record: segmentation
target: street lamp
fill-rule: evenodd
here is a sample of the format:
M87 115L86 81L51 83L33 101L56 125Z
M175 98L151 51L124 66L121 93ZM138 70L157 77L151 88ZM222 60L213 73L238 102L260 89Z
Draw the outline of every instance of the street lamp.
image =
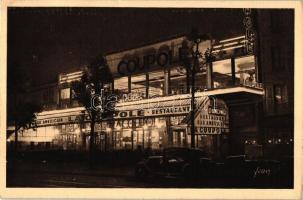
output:
M199 34L197 30L193 29L191 33L188 38L188 39L194 43L190 53L188 51L187 56L187 58L189 62L187 62L187 67L191 73L191 147L195 149L195 111L196 107L195 102L195 77L196 73L199 69L199 58L201 58L204 56L200 53L199 49L199 45L200 43L209 39L209 35L203 35Z

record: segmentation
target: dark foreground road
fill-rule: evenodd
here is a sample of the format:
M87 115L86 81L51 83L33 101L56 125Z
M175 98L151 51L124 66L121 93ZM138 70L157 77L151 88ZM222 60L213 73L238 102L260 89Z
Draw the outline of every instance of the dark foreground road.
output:
M157 178L137 179L134 175L134 168L130 166L97 166L92 169L88 167L86 163L70 163L72 162L62 163L34 162L16 161L16 164L7 164L7 187L60 187L83 188L288 188L287 184L275 183L259 184L257 185L252 182L241 182L231 179L225 180L227 179L211 178L206 180L190 181L186 181L182 179L173 177Z

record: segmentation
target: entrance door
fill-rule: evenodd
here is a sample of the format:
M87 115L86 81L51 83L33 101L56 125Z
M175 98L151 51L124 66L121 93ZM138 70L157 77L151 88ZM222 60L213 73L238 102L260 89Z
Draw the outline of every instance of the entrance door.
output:
M173 146L178 147L186 147L186 133L185 129L180 129L182 130L173 130L172 139L173 139L172 144Z

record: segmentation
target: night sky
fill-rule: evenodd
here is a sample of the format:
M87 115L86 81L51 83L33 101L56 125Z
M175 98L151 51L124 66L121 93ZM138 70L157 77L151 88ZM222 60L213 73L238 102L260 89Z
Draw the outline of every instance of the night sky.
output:
M8 63L16 62L30 72L34 85L39 85L57 81L57 75L61 72L87 64L92 58L101 53L105 54L115 51L123 50L171 36L190 32L192 27L198 27L200 32L211 34L213 38L224 38L244 34L243 17L242 9L168 9L104 8L9 8L8 17Z

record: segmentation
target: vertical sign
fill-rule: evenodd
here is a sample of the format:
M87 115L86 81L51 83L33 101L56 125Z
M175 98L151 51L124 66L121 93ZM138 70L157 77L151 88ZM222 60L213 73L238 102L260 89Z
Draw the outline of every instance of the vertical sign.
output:
M253 54L254 50L254 44L255 36L253 28L253 22L251 13L252 13L251 9L249 8L244 8L243 10L244 14L244 18L243 23L245 27L245 44L246 50L248 54Z

